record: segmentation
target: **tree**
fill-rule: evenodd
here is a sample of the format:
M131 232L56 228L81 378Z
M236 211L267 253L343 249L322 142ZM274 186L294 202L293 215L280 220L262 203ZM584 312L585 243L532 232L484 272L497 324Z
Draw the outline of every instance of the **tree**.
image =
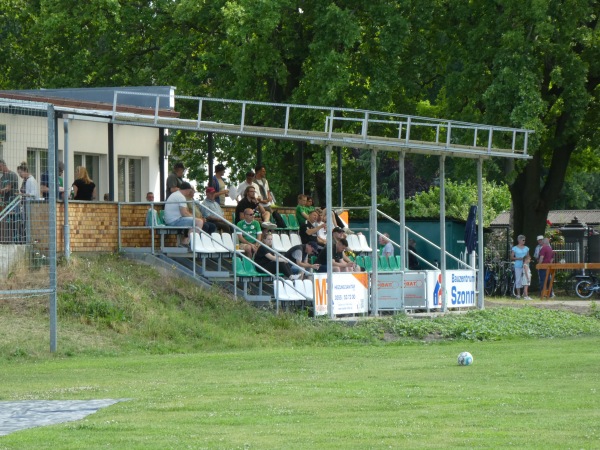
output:
M537 2L506 1L502 2L467 2L451 0L441 2L445 13L439 15L439 29L450 22L458 25L447 29L448 40L452 43L443 69L446 73L438 98L445 106L445 114L483 122L535 129L529 148L532 159L505 166L505 174L511 182L515 232L531 237L544 232L548 212L561 193L572 158L591 154L590 148L598 148L600 141L598 128L599 106L600 55L597 1L552 0ZM598 165L597 151L593 163Z
M469 181L465 183L446 180L445 186L446 216L454 218L466 220L469 212L469 205L478 205L477 186ZM509 190L507 185L484 181L482 194L484 205L483 216L484 226L489 226L498 214L509 209L511 203ZM440 218L440 187L434 186L406 201L406 209L407 217L418 218Z

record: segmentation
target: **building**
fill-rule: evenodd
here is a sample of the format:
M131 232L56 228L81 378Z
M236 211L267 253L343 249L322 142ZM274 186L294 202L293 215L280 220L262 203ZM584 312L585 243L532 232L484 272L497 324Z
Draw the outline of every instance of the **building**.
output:
M116 92L123 90L149 95L119 95L117 109L122 112L153 115L157 108L162 117L178 117L174 111L175 88L168 86L153 87L101 88L0 91L0 100L11 106L0 108L0 156L13 171L22 161L26 161L31 173L38 182L47 169L48 142L47 133L47 120L44 114L34 117L22 113L19 108L20 104L32 102L51 103L57 112L56 128L58 160L64 162L66 169L65 177L69 185L73 182L76 167L85 166L97 187L96 200L108 199L116 201L136 202L145 200L146 191L153 191L157 200L162 198L167 170L166 129L158 128L111 124L110 117ZM64 160L65 150L65 123L68 123L68 161Z

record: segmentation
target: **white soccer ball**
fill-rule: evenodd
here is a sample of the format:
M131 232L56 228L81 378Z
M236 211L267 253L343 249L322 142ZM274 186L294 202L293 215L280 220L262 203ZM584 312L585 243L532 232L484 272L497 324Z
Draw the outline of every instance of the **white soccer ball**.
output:
M468 352L461 352L458 356L458 365L465 366L471 365L473 362L473 356Z

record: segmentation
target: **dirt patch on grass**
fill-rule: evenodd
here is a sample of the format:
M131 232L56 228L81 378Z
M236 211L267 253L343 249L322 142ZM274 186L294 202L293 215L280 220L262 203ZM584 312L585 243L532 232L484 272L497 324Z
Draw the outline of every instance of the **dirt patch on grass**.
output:
M527 300L497 299L491 299L485 298L485 308L506 307L510 307L521 308L527 306L543 309L562 310L582 315L589 314L592 309L592 304L597 303L593 300L554 300L541 300L537 299L526 301Z

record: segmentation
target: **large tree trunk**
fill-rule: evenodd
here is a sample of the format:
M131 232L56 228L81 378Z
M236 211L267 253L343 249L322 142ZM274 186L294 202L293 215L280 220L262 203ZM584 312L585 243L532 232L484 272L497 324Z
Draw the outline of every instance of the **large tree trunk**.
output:
M553 202L558 196L563 187L567 168L575 143L563 141L562 145L556 145L551 148L541 149L526 164L524 168L517 176L510 188L513 205L513 244L517 243L515 238L520 234L526 235L526 244L529 248L532 256L536 245L536 236L544 234L547 223L547 218ZM552 156L551 164L547 175L543 178L542 167L544 149ZM537 275L532 263L532 290L539 290L539 285ZM558 134L561 127L557 127Z

